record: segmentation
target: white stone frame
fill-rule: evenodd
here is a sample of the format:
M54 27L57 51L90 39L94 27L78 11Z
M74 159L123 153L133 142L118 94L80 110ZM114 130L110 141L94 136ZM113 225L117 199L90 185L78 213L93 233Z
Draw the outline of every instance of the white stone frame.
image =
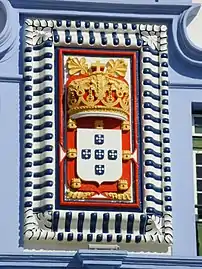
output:
M116 214L122 214L122 224L121 233L117 234L113 228L109 231L112 237L111 243L125 244L144 243L154 243L172 245L172 202L170 168L171 170L170 155L168 89L168 62L167 39L167 27L163 25L146 25L142 24L99 22L99 27L93 22L88 22L64 20L27 19L25 23L24 42L24 75L25 115L24 133L25 137L24 146L24 241L53 242L59 241L71 246L71 242L78 242L78 249L87 239L88 234L92 234L92 244L101 234L101 243L107 243L107 234L102 233L101 229L96 229L94 233L89 232L91 211L85 212L82 232L77 231L77 223L79 215L83 211L72 210L71 229L68 233L64 230L67 210L55 210L55 113L54 48L60 46L64 47L105 48L133 49L140 52L141 66L140 72L142 105L143 169L144 195L143 213L131 212L110 212L110 228L115 226ZM127 224L131 215L134 217L133 234L127 234ZM97 226L102 227L104 211L97 210ZM119 40L119 45L114 45L112 35L115 31ZM103 32L108 44L103 45L99 32ZM95 40L94 45L89 44L90 33L93 34ZM71 41L67 43L68 39L68 35L71 36ZM37 208L41 210L41 213L37 213ZM48 69L44 69L47 63ZM69 240L73 233L73 239Z

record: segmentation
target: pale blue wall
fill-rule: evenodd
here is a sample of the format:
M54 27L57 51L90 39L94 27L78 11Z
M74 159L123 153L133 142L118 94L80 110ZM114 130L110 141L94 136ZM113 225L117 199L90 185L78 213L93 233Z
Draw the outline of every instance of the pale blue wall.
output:
M19 156L19 112L20 108L19 103L19 87L18 83L12 83L0 82L0 119L1 123L0 140L0 172L1 185L0 192L1 218L0 225L0 236L1 240L0 247L0 253L13 252L18 252L19 228L19 163L20 165Z
M196 100L201 101L202 102L202 90L195 90L179 89L181 90L172 89L170 92L170 119L171 139L172 161L172 174L173 208L174 232L174 240L173 253L180 256L183 255L187 256L196 255L195 225L194 222L195 218L194 207L193 169L192 156L192 118L191 103Z

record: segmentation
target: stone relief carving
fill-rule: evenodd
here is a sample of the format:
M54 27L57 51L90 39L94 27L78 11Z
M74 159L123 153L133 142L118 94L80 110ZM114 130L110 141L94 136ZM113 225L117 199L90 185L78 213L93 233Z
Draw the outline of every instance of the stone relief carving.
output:
M24 236L25 240L44 240L65 242L69 241L90 242L146 243L151 242L172 245L172 216L171 193L169 127L168 86L168 60L166 27L162 25L146 25L138 24L89 22L65 20L34 20L28 19L25 23L25 51L24 55L25 79L25 159L24 163L25 209L25 219ZM108 129L111 141L115 141L114 148L101 148L98 157L102 159L102 150L107 151L113 150L112 155L106 156L113 158L121 157L114 167L114 175L110 174L104 179L105 167L103 163L92 163L91 167L97 166L98 170L78 170L82 177L75 175L74 162L82 161L82 168L90 153L87 140L100 134L97 140L101 141ZM137 166L136 171L142 165L142 175L137 173L128 178L122 177L121 172L131 170L125 167L132 161ZM57 163L62 172L66 164L70 163L68 172L72 169L72 177L63 175L62 182L55 169L56 165L56 156L60 156ZM60 132L55 121L55 103L56 89L55 84L59 89L59 119ZM78 150L74 143L75 139L82 141L79 137L83 135L84 124L92 124L84 134L86 146L82 144ZM139 92L140 99L133 93L133 89L138 90L139 85L133 86L139 75L141 80ZM131 142L131 148L121 148L121 141L127 141L127 134ZM139 123L140 116L135 109L141 99L142 124ZM138 59L136 52L140 53L140 75L135 70ZM108 209L103 211L104 206L98 195L102 195L107 202ZM109 122L110 118L119 122L114 130ZM93 211L80 210L81 206L90 206L94 206ZM143 198L141 201L139 185L142 181L143 187ZM69 135L69 142L72 134L72 144L66 145L66 135ZM131 211L127 204L128 200L131 204L131 208L137 208L139 212ZM99 189L104 182L108 182L101 192ZM109 231L109 222L114 223L113 229ZM59 145L55 140L58 131L59 133ZM60 208L54 203L59 198ZM83 121L85 115L92 120ZM120 53L114 51L110 52L112 48L118 49ZM67 210L68 202L73 209ZM142 152L137 144L141 143ZM136 116L137 123L133 125ZM59 197L57 191L59 187L60 191ZM129 209L123 211L124 206ZM126 227L120 224L127 223ZM87 182L90 176L91 182ZM103 227L100 231L97 227Z

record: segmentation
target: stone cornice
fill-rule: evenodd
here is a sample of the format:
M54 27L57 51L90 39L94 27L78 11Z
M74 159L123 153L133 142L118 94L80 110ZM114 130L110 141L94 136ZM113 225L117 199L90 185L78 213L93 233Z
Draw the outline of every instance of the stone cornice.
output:
M166 15L164 14L176 15L181 13L192 5L186 4L164 4L153 1L153 5L151 0L149 1L142 0L136 1L127 0L123 2L114 0L104 1L106 0L100 1L95 1L91 0L83 1L74 0L76 1L60 0L48 0L50 1L44 0L29 1L23 0L10 0L13 7L18 9L23 8L25 11L26 9L33 10L47 10L51 6L52 10L74 11L81 12L86 11L91 12L95 12L104 13L110 11L112 16L117 13L124 14L128 14L132 13L137 14L161 14ZM87 2L90 4L86 5L86 3Z
M152 256L140 256L136 254L130 254L125 251L99 251L81 250L77 252L68 252L61 254L50 253L40 254L34 254L8 255L0 255L0 268L5 268L8 266L18 268L40 268L36 266L40 266L42 268L82 268L88 269L93 268L103 268L123 269L131 268L129 269L144 268L160 268L179 269L183 267L184 269L192 267L193 268L202 268L202 258L183 258L160 256L156 257Z

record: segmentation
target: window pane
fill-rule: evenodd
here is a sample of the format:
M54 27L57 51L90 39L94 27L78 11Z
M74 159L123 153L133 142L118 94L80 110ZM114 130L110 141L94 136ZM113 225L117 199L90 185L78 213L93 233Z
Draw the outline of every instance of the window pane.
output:
M196 167L197 177L198 178L202 178L202 167Z
M196 126L201 126L202 128L202 117L195 117L194 120Z
M198 205L202 205L202 193L198 193L197 196L198 202L197 200Z
M202 191L202 180L197 180L197 191Z
M196 164L202 164L202 154L196 154Z
M196 223L197 233L197 252L199 253L196 253L200 256L202 256L202 223L198 222Z
M202 133L202 118L200 117L196 117L195 120L195 133Z
M202 126L195 126L195 133L202 133Z
M200 117L196 117L195 120L195 132L198 133L202 133L202 118Z
M198 208L198 219L202 220L202 208Z
M202 137L193 137L193 145L194 149L202 149Z

